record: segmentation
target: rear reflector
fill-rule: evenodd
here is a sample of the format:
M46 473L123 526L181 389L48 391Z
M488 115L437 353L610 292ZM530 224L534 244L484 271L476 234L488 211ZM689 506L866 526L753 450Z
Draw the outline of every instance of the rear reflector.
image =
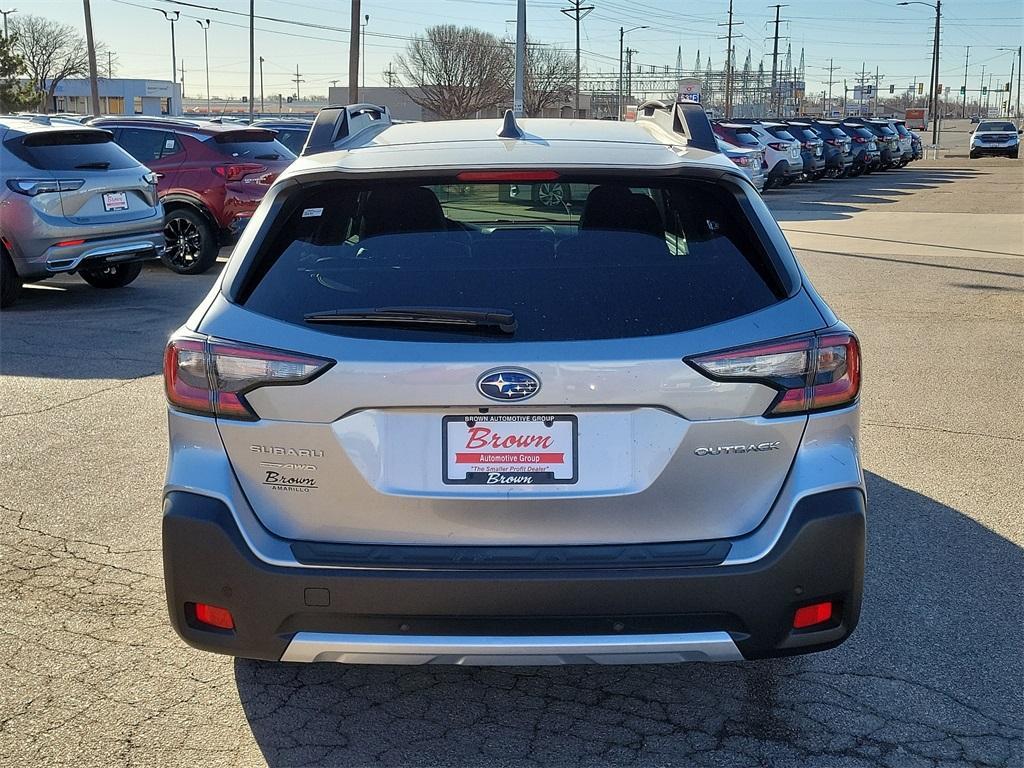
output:
M788 415L832 408L850 404L858 397L861 377L860 345L854 335L844 332L817 336L809 336L735 349L688 359L688 363L712 379L726 382L740 381L764 384L779 391L779 395L765 412L765 416Z
M258 416L244 399L245 393L264 386L299 385L307 383L331 367L335 361L276 350L216 340L185 337L171 339L165 349L164 364L165 391L170 405L180 410L203 415L245 420L257 420Z
M56 247L65 247L76 246L81 245L85 243L85 239L74 239L72 240L67 240L56 243Z
M234 624L232 615L229 610L223 608L202 603L196 603L194 606L196 621L216 628L228 630L234 629Z
M551 181L559 179L559 173L551 170L541 170L539 171L464 171L459 173L456 178L460 181L491 182L530 182Z
M825 623L831 620L833 616L833 602L821 602L814 604L801 607L794 613L793 626L794 629L802 629Z

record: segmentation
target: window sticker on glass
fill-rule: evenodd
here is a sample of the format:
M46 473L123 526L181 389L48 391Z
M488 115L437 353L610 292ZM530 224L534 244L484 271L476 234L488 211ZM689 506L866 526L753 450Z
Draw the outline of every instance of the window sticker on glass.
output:
M175 140L172 138L165 140L164 146L165 150L173 150L175 147Z
M322 206L317 208L307 208L303 210L302 216L303 218L314 217L319 217L323 214L323 210Z

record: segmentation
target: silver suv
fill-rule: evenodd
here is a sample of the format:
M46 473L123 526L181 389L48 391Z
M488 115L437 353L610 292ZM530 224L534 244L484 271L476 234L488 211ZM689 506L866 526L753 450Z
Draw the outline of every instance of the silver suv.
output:
M57 274L78 272L87 283L100 288L120 288L132 282L141 272L141 261L157 258L163 247L163 209L156 196L156 176L114 143L111 132L44 117L0 117L0 307L13 304L24 282L35 282Z
M167 344L165 359L170 445L163 523L165 581L171 621L185 641L204 650L271 660L364 663L556 664L738 660L822 650L843 642L858 621L863 579L865 496L858 451L859 344L812 288L768 210L744 174L719 152L706 117L697 104L642 110L636 123L516 119L392 124L385 108L359 105L321 110L301 158L272 186L214 289ZM556 182L573 191L559 209L510 194L512 186Z

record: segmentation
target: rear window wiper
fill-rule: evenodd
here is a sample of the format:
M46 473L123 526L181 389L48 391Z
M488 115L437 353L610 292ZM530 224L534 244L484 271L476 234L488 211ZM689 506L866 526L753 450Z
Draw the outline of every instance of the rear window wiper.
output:
M518 326L512 311L497 309L478 309L435 307L381 307L364 309L343 309L309 313L304 316L304 320L309 323L342 324L380 323L412 326L421 325L431 325L473 328L494 328L508 334L514 334Z
M276 160L280 158L280 155L277 153L269 153L255 156L254 159L267 160Z
M95 169L104 170L110 167L110 161L95 161L91 162L85 163L74 166L75 169Z

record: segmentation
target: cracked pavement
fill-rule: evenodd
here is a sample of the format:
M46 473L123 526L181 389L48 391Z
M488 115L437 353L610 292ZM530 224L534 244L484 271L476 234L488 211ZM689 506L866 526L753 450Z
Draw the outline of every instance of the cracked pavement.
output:
M124 291L96 291L74 277L25 289L21 303L0 318L0 698L0 766L608 766L939 767L1024 765L1024 521L1020 477L1024 408L1020 326L1024 316L1024 260L1010 254L963 257L946 249L908 255L894 241L881 258L863 258L846 242L836 255L809 249L799 255L818 288L860 335L865 355L863 450L869 489L869 552L864 610L858 630L845 645L823 654L747 664L544 668L378 667L269 664L201 653L185 646L168 626L162 586L159 525L166 433L159 368L163 342L211 285L214 277L180 278L152 265ZM847 234L874 236L851 207L884 214L886 197L928 210L928 196L955 189L963 227L970 227L975 196L998 195L1024 243L1024 181L1017 163L945 164L768 195L783 222L808 199L841 204ZM907 218L907 242L929 242L919 221ZM989 249L984 227L970 231L977 250Z

